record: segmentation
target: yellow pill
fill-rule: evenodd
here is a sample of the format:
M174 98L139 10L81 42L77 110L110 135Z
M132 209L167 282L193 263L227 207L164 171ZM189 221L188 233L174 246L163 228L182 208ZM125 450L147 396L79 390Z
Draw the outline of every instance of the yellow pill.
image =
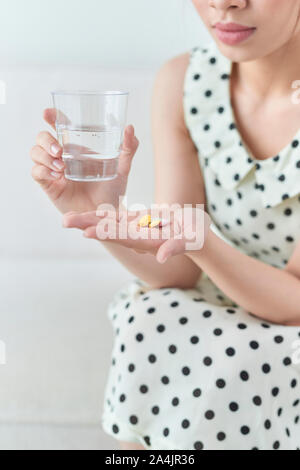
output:
M141 227L145 227L149 226L149 225L151 222L151 217L150 215L146 215L144 216L140 219L140 220L138 224Z
M153 220L150 224L149 227L152 228L156 227L161 226L161 220L159 219L155 219L157 220Z

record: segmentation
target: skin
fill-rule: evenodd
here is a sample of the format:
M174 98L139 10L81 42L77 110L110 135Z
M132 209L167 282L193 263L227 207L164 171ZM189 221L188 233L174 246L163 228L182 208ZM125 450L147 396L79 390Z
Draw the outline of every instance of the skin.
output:
M262 159L274 156L292 140L300 126L300 110L291 101L291 85L294 80L299 79L300 57L298 53L300 45L300 0L192 0L194 6L222 53L234 62L231 83L232 102L240 133L255 158ZM130 271L154 289L164 287L194 288L203 269L222 290L237 303L261 318L288 326L300 324L298 309L300 301L300 253L300 242L284 270L279 270L245 255L221 240L210 229L206 234L204 246L201 250L182 252L168 251L169 260L156 259L158 246L141 246L139 241L130 245L122 240L101 241L106 248ZM183 115L183 82L189 59L189 54L182 54L163 65L156 78L152 102L152 126L156 174L155 189L155 203L202 204L206 208L205 187L196 149L185 126ZM54 160L61 161L61 150L54 156L50 149L52 143L57 143L51 134L40 133L31 153L34 163L33 176L64 216L64 226L82 229L87 237L97 239L97 226L99 219L95 210L101 202L109 202L118 209L125 210L117 201L119 196L125 194L130 167L138 146L134 133L134 128L130 126L126 131L120 167L120 176L113 186L110 182L92 186L72 184L64 179L63 170L55 170L56 176L51 175ZM239 45L229 46L219 41L212 26L216 21L233 22L256 27L255 34ZM53 110L45 110L44 118L50 125L54 124ZM137 450L144 447L131 443L121 443L122 449ZM269 288L261 290L267 278ZM281 297L282 290L289 294ZM241 268L244 274L240 276Z

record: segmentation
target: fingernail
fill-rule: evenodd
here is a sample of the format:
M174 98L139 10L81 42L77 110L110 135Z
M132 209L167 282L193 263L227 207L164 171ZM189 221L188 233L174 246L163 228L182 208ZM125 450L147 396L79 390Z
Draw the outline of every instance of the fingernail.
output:
M60 152L61 148L57 143L53 143L55 144L52 144L50 150L51 148L51 153L55 156Z
M51 172L51 176L52 174L53 178L58 179L62 176L60 173L55 172Z
M53 162L53 166L60 170L62 170L64 167L64 165L62 161L58 160L54 160Z

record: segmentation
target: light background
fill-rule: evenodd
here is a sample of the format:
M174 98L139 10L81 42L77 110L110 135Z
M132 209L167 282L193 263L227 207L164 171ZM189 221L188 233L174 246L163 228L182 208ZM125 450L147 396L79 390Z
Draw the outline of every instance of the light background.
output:
M0 60L2 65L18 63L27 64L100 64L105 67L120 66L130 67L135 66L143 67L154 66L171 57L202 41L206 34L202 24L190 0L25 0L3 0L1 4L0 25Z

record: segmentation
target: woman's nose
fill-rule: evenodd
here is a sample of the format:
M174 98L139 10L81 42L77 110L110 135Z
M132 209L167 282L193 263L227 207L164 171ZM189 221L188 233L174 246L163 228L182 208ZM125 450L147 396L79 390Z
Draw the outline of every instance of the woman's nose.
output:
M246 7L247 5L247 0L209 0L209 6L221 10L226 10L230 8L237 8L241 9Z

